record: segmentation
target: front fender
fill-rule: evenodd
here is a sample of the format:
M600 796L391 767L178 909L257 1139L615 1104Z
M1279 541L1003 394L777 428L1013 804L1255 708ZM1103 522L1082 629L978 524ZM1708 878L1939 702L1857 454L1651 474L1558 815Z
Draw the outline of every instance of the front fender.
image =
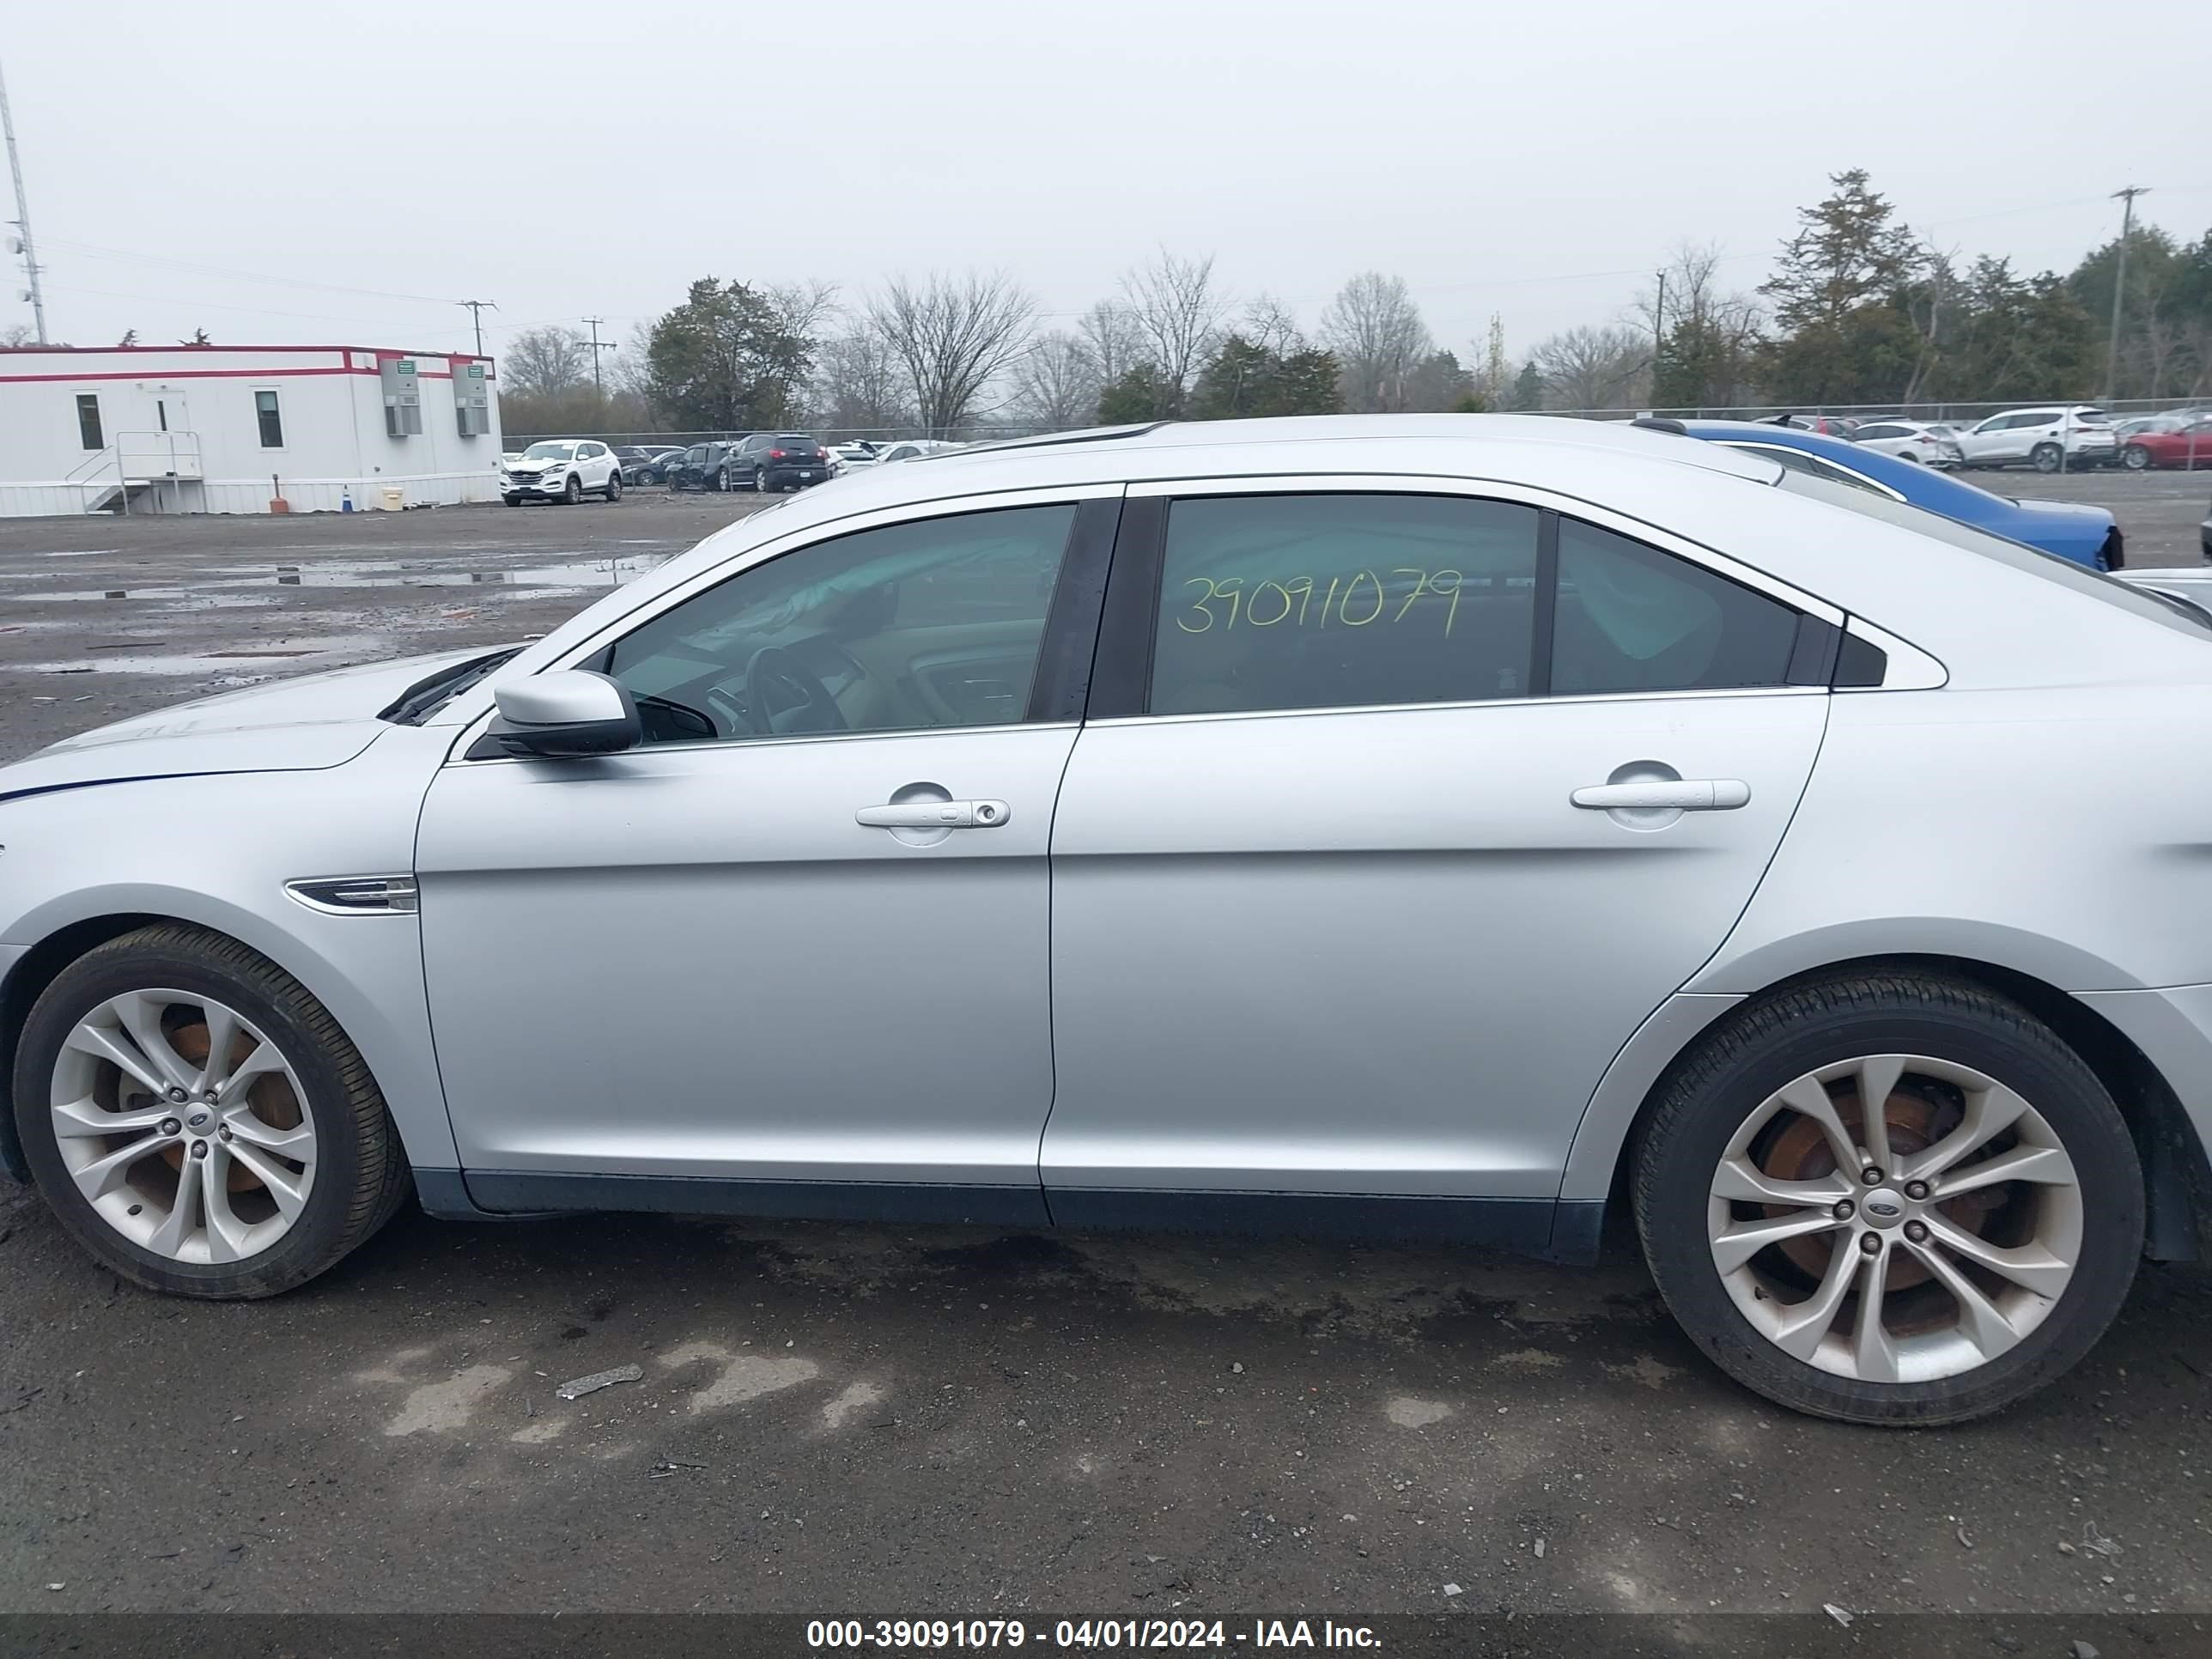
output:
M419 802L452 733L394 727L350 764L314 773L173 777L82 787L0 804L0 938L17 974L39 945L72 927L112 917L156 917L207 927L240 940L295 977L328 1009L362 1054L386 1099L411 1164L452 1167L457 1158L433 1051L416 918L406 914L331 915L311 909L286 896L284 882L305 877L410 873Z

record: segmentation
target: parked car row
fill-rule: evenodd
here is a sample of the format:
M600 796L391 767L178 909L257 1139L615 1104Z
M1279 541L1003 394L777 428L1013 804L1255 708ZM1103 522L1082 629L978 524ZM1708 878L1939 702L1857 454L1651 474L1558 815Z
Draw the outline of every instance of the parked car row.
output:
M1945 469L2027 466L2045 473L2113 465L2138 471L2170 466L2212 466L2212 408L2190 409L2115 420L2101 408L2085 404L2054 404L2000 411L1972 426L1922 422L1901 416L1863 418L1829 415L1789 415L1765 422L1842 439L1905 460Z
M963 447L946 441L917 440L882 442L856 440L826 447L805 432L767 432L690 445L610 446L595 439L539 440L523 452L502 456L498 470L502 496L511 507L529 500L569 501L593 493L617 501L626 485L663 484L674 490L774 492L806 488L848 471Z

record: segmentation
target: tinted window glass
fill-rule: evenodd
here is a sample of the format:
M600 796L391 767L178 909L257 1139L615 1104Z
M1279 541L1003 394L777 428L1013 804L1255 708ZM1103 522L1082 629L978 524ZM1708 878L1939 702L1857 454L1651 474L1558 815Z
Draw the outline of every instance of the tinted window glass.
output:
M273 390L264 390L255 392L256 408L261 446L264 447L282 447L283 443L278 393Z
M1849 487L1876 494L1883 493L1870 483L1844 469L1802 451L1784 446L1738 446L1731 447L1749 448L1775 461L1790 471L1827 479Z
M1912 435L1910 428L1893 425L1874 424L1859 428L1854 435L1861 441L1892 439Z
M1621 536L1570 520L1560 521L1552 689L1557 694L1714 689L1785 684L1796 634L1796 613L1789 607L1695 565Z
M96 394L76 394L76 400L82 446L88 450L98 450L105 447L99 401Z
M1528 695L1539 515L1528 507L1447 497L1312 494L1177 501L1170 510L1149 708L1155 714L1495 699Z
M1076 508L1052 505L953 516L862 532L805 548L734 577L646 623L613 647L609 671L637 696L649 742L738 739L839 731L895 731L1016 722L1024 718L1054 586Z

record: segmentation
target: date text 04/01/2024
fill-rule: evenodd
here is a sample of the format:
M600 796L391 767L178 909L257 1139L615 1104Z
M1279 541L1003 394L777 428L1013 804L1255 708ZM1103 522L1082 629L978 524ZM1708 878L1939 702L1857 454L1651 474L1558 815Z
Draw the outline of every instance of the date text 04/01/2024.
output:
M1249 1628L1235 1628L1218 1620L1060 1620L1032 1629L1020 1620L811 1620L806 1628L807 1646L816 1650L927 1650L994 1648L1018 1649L1031 1644L1079 1650L1221 1649L1224 1648L1374 1650L1382 1645L1371 1626L1299 1619L1251 1620Z

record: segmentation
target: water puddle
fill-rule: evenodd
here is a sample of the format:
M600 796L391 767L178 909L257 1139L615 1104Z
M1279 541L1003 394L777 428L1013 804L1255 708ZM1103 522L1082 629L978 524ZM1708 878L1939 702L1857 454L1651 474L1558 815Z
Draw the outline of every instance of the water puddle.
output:
M318 639L264 647L244 647L191 653L103 654L76 661L53 661L25 665L27 672L58 676L91 674L218 678L232 684L256 684L283 673L315 672L370 659L389 653L389 641L374 635Z
M527 567L460 571L349 562L221 568L208 579L185 585L167 584L25 594L24 599L70 603L131 601L158 602L184 610L269 604L268 587L331 588L500 588L555 592L617 588L665 562L672 554L642 554Z

